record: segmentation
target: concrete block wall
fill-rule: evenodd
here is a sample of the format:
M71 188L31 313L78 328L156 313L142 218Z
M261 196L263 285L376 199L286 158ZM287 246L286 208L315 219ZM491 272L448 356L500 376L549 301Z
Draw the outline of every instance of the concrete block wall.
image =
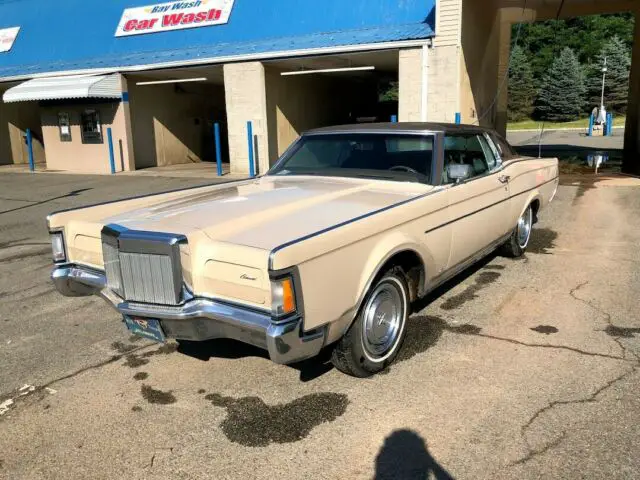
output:
M423 64L423 48L409 48L400 50L399 55L399 67L398 71L399 87L399 122L418 122L423 120L422 109L423 76L422 72Z
M229 148L231 174L245 174L249 172L249 163L247 129L246 125L247 121L253 121L254 148L255 160L257 164L256 174L266 172L269 167L269 143L267 109L265 71L263 64L259 62L249 62L224 65L224 76Z
M435 46L429 53L428 86L427 120L435 122L455 122L455 113L459 110L459 96L460 48L455 45Z

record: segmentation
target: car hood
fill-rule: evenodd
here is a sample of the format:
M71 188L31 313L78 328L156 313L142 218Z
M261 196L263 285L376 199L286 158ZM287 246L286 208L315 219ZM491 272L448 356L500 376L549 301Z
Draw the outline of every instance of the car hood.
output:
M115 223L134 230L160 231L187 235L198 231L215 240L270 250L282 244L388 207L429 191L432 187L414 183L405 183L375 180L322 177L273 177L267 176L254 181L233 183L226 188L216 188L209 191L198 190L175 199L162 202L103 219L103 223Z

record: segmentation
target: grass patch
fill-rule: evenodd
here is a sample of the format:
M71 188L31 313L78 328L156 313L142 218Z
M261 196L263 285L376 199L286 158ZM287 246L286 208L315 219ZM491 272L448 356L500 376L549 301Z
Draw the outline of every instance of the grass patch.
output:
M545 130L554 129L559 129L582 128L587 129L589 125L589 119L587 118L569 122L545 122ZM538 130L542 122L533 120L525 120L518 122L513 122L509 123L507 128L509 131L526 130ZM616 116L614 119L614 127L624 127L626 120L626 116Z

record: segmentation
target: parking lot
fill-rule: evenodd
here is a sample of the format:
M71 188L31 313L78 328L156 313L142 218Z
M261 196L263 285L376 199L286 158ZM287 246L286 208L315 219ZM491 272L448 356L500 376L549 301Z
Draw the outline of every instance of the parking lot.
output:
M115 198L212 182L185 178L87 176L52 174L1 174L0 179L0 366L0 429L0 478L108 479L335 478L621 478L640 478L640 313L637 302L640 291L640 182L623 178L604 180L564 178L555 201L536 224L529 252L522 261L491 256L417 305L399 362L382 375L366 380L352 379L331 368L325 357L293 366L273 365L262 352L233 342L215 342L197 347L158 346L129 336L116 313L100 299L61 297L49 281L51 262L45 216L52 211Z

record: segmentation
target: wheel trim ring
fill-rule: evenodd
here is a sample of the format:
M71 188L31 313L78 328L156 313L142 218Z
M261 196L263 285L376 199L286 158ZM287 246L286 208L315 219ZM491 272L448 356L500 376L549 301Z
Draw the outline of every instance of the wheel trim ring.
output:
M530 206L527 209L519 219L517 229L517 238L518 244L520 248L525 249L528 245L530 238L532 227L532 210Z
M369 297L363 309L363 325L361 339L364 357L370 361L376 363L384 362L397 350L405 328L408 305L405 289L398 279L389 278L384 282L378 285ZM390 313L388 306L383 306L391 299L398 301L394 306L392 318L385 316L381 319L382 313Z

